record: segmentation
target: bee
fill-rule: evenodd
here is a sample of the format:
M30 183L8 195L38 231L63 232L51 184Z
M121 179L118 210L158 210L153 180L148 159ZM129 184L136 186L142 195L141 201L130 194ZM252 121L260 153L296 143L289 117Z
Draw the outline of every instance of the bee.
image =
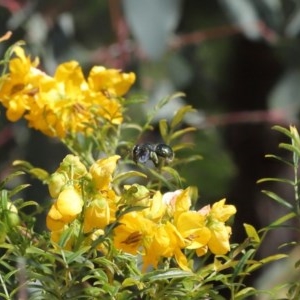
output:
M160 159L164 159L167 163L169 163L173 160L174 156L174 154L173 149L169 146L165 144L154 144L146 143L144 144L139 144L134 146L132 150L132 154L133 160L136 163L146 163L151 160L154 164L156 166L158 166Z

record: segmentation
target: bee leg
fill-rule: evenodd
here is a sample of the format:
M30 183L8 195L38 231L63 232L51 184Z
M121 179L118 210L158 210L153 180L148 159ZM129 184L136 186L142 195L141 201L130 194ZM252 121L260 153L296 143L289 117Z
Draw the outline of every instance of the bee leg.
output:
M151 151L150 154L150 158L155 165L156 166L158 166L159 162L159 160L157 154L153 151Z

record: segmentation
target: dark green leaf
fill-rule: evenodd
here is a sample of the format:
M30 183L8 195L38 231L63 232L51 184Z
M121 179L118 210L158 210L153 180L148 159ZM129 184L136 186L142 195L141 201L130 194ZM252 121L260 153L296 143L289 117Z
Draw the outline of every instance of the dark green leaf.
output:
M241 273L244 272L244 266L248 264L248 260L253 256L256 250L254 249L249 249L238 262L234 269L234 271L230 280L232 281L230 282L234 282L236 277Z
M78 262L83 263L84 260L86 260L82 255L89 251L91 247L89 246L86 246L82 247L78 250L75 252L66 252L66 254L65 255L67 264L69 264L73 262L73 261L77 261Z

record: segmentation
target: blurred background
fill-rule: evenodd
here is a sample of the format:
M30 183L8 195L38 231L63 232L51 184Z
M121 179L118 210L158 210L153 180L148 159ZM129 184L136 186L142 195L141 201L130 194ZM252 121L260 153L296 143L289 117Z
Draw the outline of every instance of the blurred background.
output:
M195 147L192 152L202 155L203 159L179 170L187 179L187 184L198 186L200 194L199 207L225 197L228 203L236 205L238 211L234 224L233 242L241 242L245 237L242 223L249 223L260 229L286 212L261 193L261 189L271 189L277 191L284 197L293 201L293 191L276 185L256 184L257 179L274 176L289 177L292 171L265 157L269 153L286 155L278 149L278 143L284 141L283 136L271 129L274 124L285 126L291 124L298 125L300 102L300 0L184 0L111 0L107 1L57 0L50 1L36 0L0 0L0 36L9 30L13 32L12 38L0 46L1 56L11 43L21 39L26 41L28 52L41 58L41 68L52 75L58 63L74 59L79 61L87 73L94 64L136 72L137 81L131 92L142 95L147 101L144 107L145 113L161 99L177 91L183 91L187 97L174 100L160 112L158 118L171 118L175 110L185 104L191 104L198 112L185 122L200 129L192 137ZM0 176L4 179L14 159L24 159L51 172L55 170L67 151L57 142L27 128L25 123L12 124L6 121L5 114L1 109L0 122ZM260 252L261 256L277 253L277 246L295 237L288 231L279 230L269 235L268 247L263 247ZM42 202L47 194L45 187L36 188L39 183L31 180L34 188L29 188L27 198ZM137 121L144 118L132 107L130 113L132 118Z

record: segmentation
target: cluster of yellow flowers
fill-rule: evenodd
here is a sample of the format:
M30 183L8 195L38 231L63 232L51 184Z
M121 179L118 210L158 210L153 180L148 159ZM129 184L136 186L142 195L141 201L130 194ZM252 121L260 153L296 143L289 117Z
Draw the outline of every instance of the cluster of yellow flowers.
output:
M46 221L53 243L66 249L77 250L83 245L94 245L99 241L97 248L105 253L111 245L103 243L107 236L116 249L135 255L142 255L144 271L149 266L157 268L163 258L174 258L182 269L189 270L191 267L185 253L186 248L192 250L199 256L204 255L209 250L215 254L226 254L230 249L229 239L232 229L224 223L237 211L233 205L225 205L225 199L196 211L191 209L191 188L164 193L150 189L138 184L127 185L117 190L113 183L115 170L120 156L115 155L97 160L87 169L78 156L70 155L66 156L55 173L48 178L49 192L54 201L48 213ZM9 60L9 72L1 77L0 101L6 109L7 118L11 121L16 121L23 117L27 120L30 126L49 136L61 138L77 133L88 135L105 122L117 125L123 122L122 97L135 81L135 75L131 73L122 73L117 70L96 66L92 68L86 80L78 63L74 61L60 64L52 77L38 69L38 58L32 61L20 46L13 46L15 56ZM112 225L109 232L108 225Z
M57 243L66 229L73 228L72 235L65 246L69 249L75 248L82 227L86 243L90 243L100 236L104 234L106 226L114 222L119 223L114 229L112 238L114 246L118 249L134 255L141 254L143 261L143 269L146 270L148 266L157 267L162 258L175 258L179 266L186 271L190 269L189 263L184 253L184 249L195 250L198 256L204 255L209 250L215 254L226 254L230 249L229 239L232 229L224 223L237 211L233 205L226 205L224 199L212 205L208 205L197 211L191 209L191 192L189 188L163 194L159 191L150 190L140 184L125 185L123 190L119 195L114 191L112 181L119 157L116 155L96 161L88 171L76 156L68 155L63 161L58 169L51 177L49 184L49 190L52 197L56 199L47 216L47 226L52 232L52 241ZM143 208L118 215L117 212L126 205ZM104 245L99 245L99 249L105 251Z
M77 61L72 61L60 64L57 68L53 77L48 75L37 68L39 61L37 58L31 62L30 57L26 56L23 48L19 46L14 46L13 51L16 57L9 60L9 73L1 77L0 101L7 110L6 114L8 119L14 122L18 120L23 116L28 122L29 126L36 129L49 136L63 138L67 135L80 132L86 134L88 134L104 122L109 122L113 124L121 124L123 119L122 110L122 105L119 100L128 90L135 81L135 73L122 73L118 70L114 69L106 69L101 66L94 66L91 70L86 81L80 66Z

